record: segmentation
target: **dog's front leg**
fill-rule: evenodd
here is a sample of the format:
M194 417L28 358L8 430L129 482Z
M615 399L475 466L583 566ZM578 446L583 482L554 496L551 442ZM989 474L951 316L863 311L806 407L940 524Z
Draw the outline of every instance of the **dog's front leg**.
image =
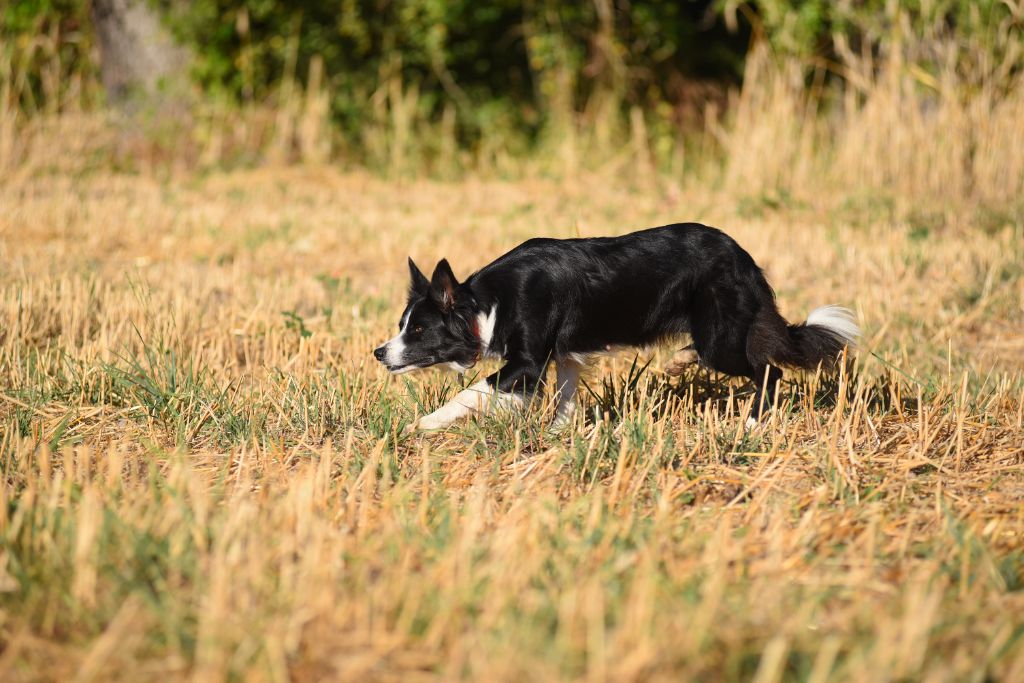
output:
M571 421L576 409L576 396L579 378L585 366L571 356L563 356L556 359L557 367L556 385L557 399L554 423L554 428L560 428L568 425Z
M486 380L477 383L461 391L450 401L440 408L422 418L416 423L415 427L422 430L437 430L446 428L455 421L476 412L488 410L496 401L494 386Z
M438 430L446 428L456 420L478 412L486 414L500 407L509 406L522 406L524 402L524 394L535 390L544 367L536 369L533 364L510 364L498 372L460 392L449 402L437 410L422 418L410 428L424 430Z

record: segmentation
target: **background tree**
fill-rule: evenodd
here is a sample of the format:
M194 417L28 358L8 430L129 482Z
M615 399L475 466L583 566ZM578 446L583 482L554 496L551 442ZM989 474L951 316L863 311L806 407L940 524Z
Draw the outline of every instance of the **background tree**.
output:
M168 94L173 90L180 90L180 83L177 88L173 81L182 79L189 59L187 50L175 42L163 23L155 6L143 0L91 0L91 14L100 55L100 69L108 100L113 103L124 104L142 95L149 97Z

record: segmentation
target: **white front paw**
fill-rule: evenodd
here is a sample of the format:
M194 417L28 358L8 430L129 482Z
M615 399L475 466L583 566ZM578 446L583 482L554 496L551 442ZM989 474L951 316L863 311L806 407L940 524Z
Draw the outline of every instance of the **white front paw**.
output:
M415 425L415 429L422 431L431 431L443 429L450 425L451 421L440 415L435 412L420 419Z
M408 436L416 432L426 432L439 430L447 426L447 424L435 418L432 415L421 418L406 425L401 432L401 436Z

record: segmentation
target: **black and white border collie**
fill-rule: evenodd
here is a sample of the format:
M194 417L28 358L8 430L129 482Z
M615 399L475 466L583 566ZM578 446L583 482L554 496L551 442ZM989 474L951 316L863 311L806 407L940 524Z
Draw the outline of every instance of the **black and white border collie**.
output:
M556 362L556 423L567 423L574 412L577 381L589 355L625 346L643 347L689 334L693 343L679 354L680 362L695 361L720 373L751 378L757 388L753 417L771 405L782 367L808 369L833 365L846 346L854 344L860 332L850 311L835 305L815 309L802 324L790 324L779 314L773 291L751 256L724 232L701 224L685 223L639 231L621 237L570 239L532 238L459 283L446 259L439 261L429 281L410 258L411 287L397 336L375 349L374 356L394 374L442 364L462 373L485 357L501 358L505 364L496 372L457 394L452 401L417 422L415 428L430 430L443 429L460 417L510 404L521 404L541 387L550 361Z

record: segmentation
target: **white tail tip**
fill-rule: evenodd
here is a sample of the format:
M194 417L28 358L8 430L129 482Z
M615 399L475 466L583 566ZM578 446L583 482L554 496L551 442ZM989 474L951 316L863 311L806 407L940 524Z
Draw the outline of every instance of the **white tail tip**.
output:
M857 324L853 313L850 309L837 305L827 305L813 310L808 316L805 324L826 328L841 338L851 347L856 346L857 341L861 334L861 330Z

